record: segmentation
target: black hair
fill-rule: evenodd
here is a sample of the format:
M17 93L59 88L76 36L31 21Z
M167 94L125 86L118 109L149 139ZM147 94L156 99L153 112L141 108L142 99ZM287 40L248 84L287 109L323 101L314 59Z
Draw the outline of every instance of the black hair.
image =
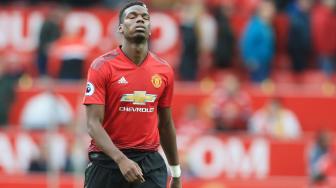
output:
M121 8L121 9L119 13L119 24L123 23L123 17L125 10L129 8L130 7L138 5L143 7L147 9L147 7L145 3L141 1L131 1L127 3Z

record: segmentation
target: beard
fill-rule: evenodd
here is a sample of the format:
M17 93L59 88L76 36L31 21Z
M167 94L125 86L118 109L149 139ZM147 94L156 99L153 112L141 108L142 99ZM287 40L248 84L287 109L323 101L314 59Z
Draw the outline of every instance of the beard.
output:
M148 37L146 35L136 34L135 35L126 37L128 41L132 42L133 43L139 44L144 43L147 41Z
M133 37L133 42L136 43L140 43L138 44L143 43L146 41L146 37L141 35L136 35L138 36Z

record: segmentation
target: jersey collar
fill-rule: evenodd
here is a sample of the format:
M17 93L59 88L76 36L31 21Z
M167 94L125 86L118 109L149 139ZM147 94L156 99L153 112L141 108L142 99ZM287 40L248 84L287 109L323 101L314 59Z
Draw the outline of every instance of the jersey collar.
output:
M148 51L146 56L144 60L138 65L135 63L128 57L126 55L121 49L121 44L117 49L118 53L119 53L122 60L128 63L134 65L132 66L138 67L136 68L142 67L146 64L148 60L150 55L149 56L150 52Z

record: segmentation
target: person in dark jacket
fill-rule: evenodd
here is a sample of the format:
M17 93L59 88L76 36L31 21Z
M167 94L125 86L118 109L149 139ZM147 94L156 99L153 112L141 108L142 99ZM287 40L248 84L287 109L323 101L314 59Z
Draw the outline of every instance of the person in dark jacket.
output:
M290 19L289 38L288 45L289 55L291 59L292 64L292 68L294 72L299 73L306 69L309 59L309 55L311 51L311 37L310 10L312 6L312 0L299 0L296 4L296 9L290 12Z
M60 25L65 12L64 9L60 8L55 8L57 9L51 11L47 16L45 21L43 22L39 35L39 41L37 51L37 64L40 77L46 74L48 52L50 47L52 43L58 39L61 35L61 27Z
M214 17L217 23L217 40L216 45L214 51L214 63L217 68L227 68L232 66L232 60L234 52L234 44L235 40L232 29L229 19L229 11L230 13L229 7L222 6L214 9Z

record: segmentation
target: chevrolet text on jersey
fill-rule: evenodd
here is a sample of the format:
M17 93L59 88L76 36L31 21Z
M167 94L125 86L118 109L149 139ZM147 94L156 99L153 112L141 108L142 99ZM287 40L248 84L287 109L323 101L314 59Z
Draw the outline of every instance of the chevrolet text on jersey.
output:
M133 94L125 94L121 97L120 101L123 102L130 102L134 105L146 105L147 102L152 103L156 101L157 95L149 94L148 95L146 91L134 91ZM119 111L126 112L143 112L147 113L154 112L155 108L153 107L149 108L145 107L129 107L121 106L120 108L119 106Z
M147 113L154 112L155 108L154 107L148 108L132 107L119 107L119 111L126 112L143 112Z

